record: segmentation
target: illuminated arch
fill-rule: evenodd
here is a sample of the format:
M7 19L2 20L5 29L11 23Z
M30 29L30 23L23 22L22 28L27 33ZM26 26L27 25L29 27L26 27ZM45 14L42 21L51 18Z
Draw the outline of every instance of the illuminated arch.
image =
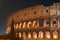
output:
M22 26L22 23L19 24L19 30Z
M31 33L29 31L28 36L28 38L31 38Z
M26 22L24 22L22 27L25 28L26 26Z
M19 32L19 36L21 39L21 32Z
M18 29L19 28L19 24L17 23L16 25L16 29Z
M26 38L26 34L27 33L23 32L23 38Z
M15 30L16 26L14 23L14 28Z
M28 28L32 26L32 22L28 22L27 26Z
M43 32L41 31L39 31L38 35L39 36L37 37L42 39L43 37Z
M33 38L37 39L37 33L35 32L33 32Z
M53 37L54 39L58 39L58 32L56 31L53 32Z
M48 31L45 33L45 37L48 39L52 38L51 37L50 32Z
M33 22L33 27L37 27L37 21L35 19Z

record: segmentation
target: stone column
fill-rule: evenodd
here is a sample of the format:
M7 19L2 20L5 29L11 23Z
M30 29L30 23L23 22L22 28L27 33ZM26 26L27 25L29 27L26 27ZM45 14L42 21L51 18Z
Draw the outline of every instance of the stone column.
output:
M57 30L58 32L58 40L60 40L59 34L59 30Z
M37 25L39 28L39 18L37 21Z
M59 40L60 40L60 26L58 32L59 30Z
M51 30L51 40L53 40L53 30Z
M21 32L21 37L23 40L23 32Z
M43 20L43 27L47 26L46 25L46 21L45 18L41 19Z
M43 31L43 39L41 40L45 40L45 31Z
M35 40L38 40L38 32L36 32L37 34L37 39Z
M33 30L31 33L32 40L33 40Z

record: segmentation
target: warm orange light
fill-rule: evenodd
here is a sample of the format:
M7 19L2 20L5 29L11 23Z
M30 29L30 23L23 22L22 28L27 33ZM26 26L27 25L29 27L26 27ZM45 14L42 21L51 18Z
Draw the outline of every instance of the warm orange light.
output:
M39 25L39 20L37 20L37 28Z
M53 37L54 39L58 39L58 32L56 31L53 32Z
M49 39L50 39L50 32L48 30L46 33L46 38Z
M16 29L18 29L18 24L16 24Z
M48 27L49 25L50 24L45 25Z
M22 23L19 24L19 30L22 26Z
M6 30L6 33L9 33L11 29L11 27L9 25Z
M33 21L33 27L35 27L36 23L36 21Z
M56 35L53 35L53 38L56 39L58 38L58 35L54 34Z
M44 32L40 31L38 37L39 38L43 39L41 38L43 38L43 33Z
M28 22L27 28L28 26L28 28L31 27L31 22Z
M23 32L23 38L26 38L26 34L27 33Z
M26 22L23 23L23 28L27 27L26 26Z
M28 34L28 38L31 38L31 34L29 32Z
M50 35L46 35L46 38L49 39L50 39Z
M35 32L33 32L33 38L37 39L37 33Z
M19 31L19 36L21 39L21 33Z
M34 36L35 39L37 39L37 36Z
M14 30L15 28L15 23L14 25Z

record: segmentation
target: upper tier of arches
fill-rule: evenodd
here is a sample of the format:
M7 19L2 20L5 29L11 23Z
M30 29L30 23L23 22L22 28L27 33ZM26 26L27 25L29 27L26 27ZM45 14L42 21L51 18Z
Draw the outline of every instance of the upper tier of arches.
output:
M7 25L11 24L11 21L13 18L15 22L19 21L20 22L25 20L34 19L41 17L42 17L55 16L60 15L60 4L56 3L57 4L54 4L50 6L37 5L37 6L30 7L20 10L16 12L15 12L7 18Z

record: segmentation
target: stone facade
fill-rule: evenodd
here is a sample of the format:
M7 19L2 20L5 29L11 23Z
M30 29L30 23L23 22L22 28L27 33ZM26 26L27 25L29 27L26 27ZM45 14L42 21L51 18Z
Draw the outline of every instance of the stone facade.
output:
M44 40L59 40L60 34L60 30L59 32L60 26L60 3L54 3L53 5L47 6L39 5L27 8L20 10L14 13L7 18L7 22L6 31L7 35L10 31L11 27L11 22L13 18L14 20L14 28L16 33L16 37L19 37L24 39L25 40L41 40L39 39Z

